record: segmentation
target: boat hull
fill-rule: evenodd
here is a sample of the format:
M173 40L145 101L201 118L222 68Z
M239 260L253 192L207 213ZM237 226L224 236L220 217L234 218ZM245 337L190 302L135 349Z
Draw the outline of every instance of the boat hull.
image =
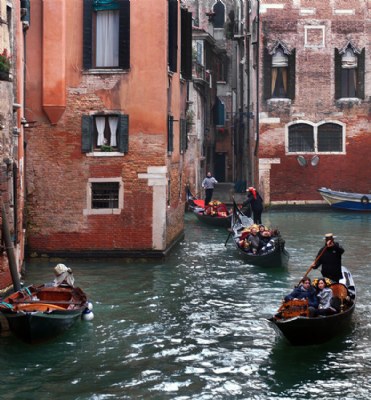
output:
M273 252L267 254L259 255L248 254L248 253L244 251L236 244L237 249L242 257L246 263L266 268L280 268L287 267L289 259L289 254L284 248L282 249L277 247Z
M3 313L7 320L11 332L20 339L28 343L36 343L45 341L61 334L72 327L79 318L80 320L83 310L75 310L73 311L53 311L48 314L41 312L28 313L12 312Z
M200 221L206 224L219 227L223 227L228 228L231 224L231 220L232 216L223 217L206 215L201 211L197 211L197 209L194 213L199 221Z
M371 194L353 193L347 192L335 191L325 188L319 188L318 191L326 202L330 205L331 208L341 210L363 212L371 212Z

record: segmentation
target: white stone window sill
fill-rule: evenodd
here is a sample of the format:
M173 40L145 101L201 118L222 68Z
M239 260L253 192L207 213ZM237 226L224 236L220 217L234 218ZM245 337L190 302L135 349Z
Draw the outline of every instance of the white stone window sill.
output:
M92 157L123 157L124 155L124 153L118 152L103 152L100 151L96 152L91 152L86 154L87 156Z

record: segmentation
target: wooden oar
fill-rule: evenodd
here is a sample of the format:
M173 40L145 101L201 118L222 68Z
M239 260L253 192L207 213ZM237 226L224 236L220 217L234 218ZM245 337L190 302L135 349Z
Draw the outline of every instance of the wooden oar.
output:
M323 249L321 253L320 253L312 264L308 269L305 274L301 279L298 284L299 285L307 276L313 268L314 266L321 257L327 248L328 247L327 244L326 245Z

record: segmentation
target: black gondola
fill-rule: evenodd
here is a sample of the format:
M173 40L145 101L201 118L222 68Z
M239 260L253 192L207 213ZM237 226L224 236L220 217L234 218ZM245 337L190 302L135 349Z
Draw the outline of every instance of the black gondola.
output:
M219 227L223 227L228 228L231 224L232 215L231 214L226 216L210 215L205 214L203 210L194 210L194 214L195 214L198 220L209 225L211 225Z
M286 267L288 264L289 258L289 254L285 248L285 242L281 236L280 232L276 230L272 236L269 245L256 254L247 251L241 247L239 243L240 241L242 231L253 224L253 220L245 215L240 211L235 203L234 204L231 222L231 233L235 245L239 253L247 263L263 267L275 267L273 268Z
M342 267L343 278L339 282L329 286L332 288L334 297L339 299L340 306L340 310L337 314L314 316L316 317L309 316L308 312L305 307L298 305L295 306L295 300L286 310L284 302L278 312L269 319L276 331L283 335L292 345L306 345L319 344L327 341L342 333L350 326L351 318L355 308L356 300L356 294L354 282L351 274L346 267Z

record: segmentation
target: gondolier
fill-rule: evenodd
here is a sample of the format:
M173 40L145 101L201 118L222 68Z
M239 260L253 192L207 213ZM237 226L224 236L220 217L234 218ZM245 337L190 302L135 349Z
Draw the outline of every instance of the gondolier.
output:
M316 269L320 266L322 266L321 270L323 277L331 279L333 281L338 282L342 277L342 255L344 251L343 247L339 245L339 243L334 241L335 236L331 233L327 233L324 238L326 242L324 246L319 250L318 255L315 262L310 266L314 269Z
M219 182L212 176L211 172L208 172L202 183L202 188L206 189L205 190L205 207L209 204L212 199L213 192L214 188L214 185Z

